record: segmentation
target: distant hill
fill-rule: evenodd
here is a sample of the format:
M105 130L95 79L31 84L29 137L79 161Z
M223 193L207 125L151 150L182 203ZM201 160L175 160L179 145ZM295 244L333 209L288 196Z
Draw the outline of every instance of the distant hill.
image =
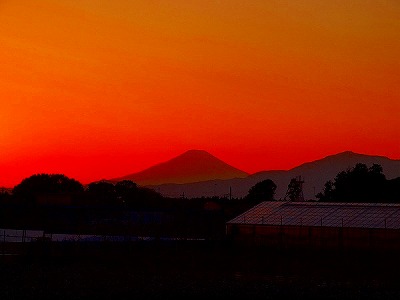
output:
M185 184L163 184L149 186L166 196L177 197L183 194L188 198L206 196L221 196L228 195L231 189L232 197L243 197L247 194L249 189L256 183L265 179L272 179L277 185L275 199L284 198L290 179L299 176L304 180L303 191L305 199L315 199L315 194L322 191L325 183L329 180L333 180L339 172L355 166L358 163L365 163L368 167L375 163L382 166L387 179L392 179L400 176L400 160L394 160L381 156L371 156L347 151L317 160L305 163L289 170L262 171L248 176L244 178L240 178L224 180L214 180Z
M140 172L117 178L112 179L109 181L131 180L141 185L155 185L169 183L186 183L199 182L217 179L229 179L246 177L250 174L233 167L205 151L201 150L190 150L168 161L158 164Z

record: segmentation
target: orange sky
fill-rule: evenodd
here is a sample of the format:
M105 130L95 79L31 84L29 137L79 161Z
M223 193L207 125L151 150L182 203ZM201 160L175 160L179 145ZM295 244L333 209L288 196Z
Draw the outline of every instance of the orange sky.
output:
M95 180L119 176L138 171L192 149L203 149L247 172L271 169L288 169L301 163L346 150L369 154L383 155L400 159L400 2L395 0L377 1L307 1L177 0L171 1L135 0L48 0L22 1L2 0L0 6L0 186L11 186L36 172L63 173L84 183Z

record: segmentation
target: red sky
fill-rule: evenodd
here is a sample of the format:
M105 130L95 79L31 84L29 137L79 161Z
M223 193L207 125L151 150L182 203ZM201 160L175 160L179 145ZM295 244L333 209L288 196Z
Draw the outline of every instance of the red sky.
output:
M177 0L171 1L97 0L48 0L22 1L2 0L0 7L0 186L10 186L35 173L63 173L84 183L104 178L116 177L139 171L191 149L203 149L246 172L274 169L287 169L302 163L347 150L368 154L383 155L396 159L400 159L400 2L392 0L307 1Z

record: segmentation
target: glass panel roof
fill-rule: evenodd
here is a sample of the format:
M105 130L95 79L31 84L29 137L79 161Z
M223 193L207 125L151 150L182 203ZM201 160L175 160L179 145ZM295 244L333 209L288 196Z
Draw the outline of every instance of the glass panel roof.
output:
M298 202L276 201L271 201L267 202L263 202L252 208L228 222L228 224L253 224L276 225L316 226L335 227L377 228L383 228L400 229L400 204L364 203L336 203L314 202Z

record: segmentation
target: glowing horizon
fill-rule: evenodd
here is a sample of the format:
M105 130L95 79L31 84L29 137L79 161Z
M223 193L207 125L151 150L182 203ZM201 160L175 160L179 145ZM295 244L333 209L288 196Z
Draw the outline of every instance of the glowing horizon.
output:
M0 3L0 129L0 186L13 186L24 178L37 173L61 173L85 183L105 178L117 177L140 171L155 164L168 160L190 149L203 149L237 168L249 173L273 169L289 169L300 164L344 151L386 156L393 159L400 159L400 19L400 3L395 1L290 1L213 1L179 0L168 3L164 1L112 1L68 0L6 1Z

